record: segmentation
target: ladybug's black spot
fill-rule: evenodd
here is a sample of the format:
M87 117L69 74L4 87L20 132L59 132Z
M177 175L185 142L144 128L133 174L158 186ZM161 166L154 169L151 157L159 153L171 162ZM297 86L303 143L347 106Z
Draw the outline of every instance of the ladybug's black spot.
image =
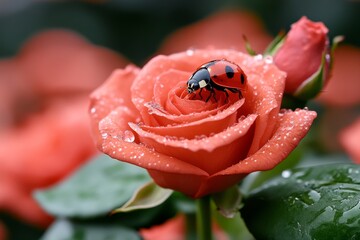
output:
M245 84L245 78L244 74L240 74L241 82L241 84Z
M226 64L225 71L228 78L232 78L234 76L234 72L233 68L227 65Z

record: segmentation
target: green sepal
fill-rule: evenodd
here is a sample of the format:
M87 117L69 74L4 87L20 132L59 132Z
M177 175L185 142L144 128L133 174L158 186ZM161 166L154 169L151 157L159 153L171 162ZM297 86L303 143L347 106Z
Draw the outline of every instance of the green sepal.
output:
M330 69L332 69L333 65L334 53L339 44L344 41L345 37L341 35L337 36L335 36L332 41L330 53Z
M121 207L112 211L112 214L122 212L128 212L141 209L147 209L152 208L158 206L164 202L170 197L173 192L173 190L161 188L153 182L148 182L137 190L128 202L127 202Z
M282 45L285 40L286 36L286 35L285 31L280 31L276 37L274 39L268 46L265 50L263 54L266 55L274 56L276 52L277 52Z
M324 51L322 58L321 64L319 68L315 73L302 83L294 93L294 97L303 100L307 100L311 99L315 97L320 93L324 86L326 80L329 76L332 68L334 59L333 54L335 50L338 45L344 38L343 36L336 36L332 42L332 46L330 50Z
M250 43L246 36L244 35L243 34L244 43L245 41L245 46L246 50L249 55L253 56L257 55L256 51L252 48Z
M242 195L237 185L236 185L226 189L227 190L212 195L212 198L220 214L227 218L233 218L238 212L241 209L242 205Z
M289 239L298 240L316 239L320 240L335 239L360 239L360 165L350 164L329 164L314 167L302 168L284 171L281 176L254 190L244 199L244 207L240 210L247 226L256 239Z
M329 57L329 53L325 52L322 56L322 60L319 69L312 75L301 84L295 92L294 95L295 98L305 101L311 99L315 97L320 93L324 86L325 82L325 71L329 71L331 69L325 69L328 67L325 65L330 64L326 62L326 58Z

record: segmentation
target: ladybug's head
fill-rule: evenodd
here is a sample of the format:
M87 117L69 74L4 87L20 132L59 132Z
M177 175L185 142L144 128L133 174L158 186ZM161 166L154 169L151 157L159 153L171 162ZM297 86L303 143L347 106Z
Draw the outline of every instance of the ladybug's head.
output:
M188 93L191 93L201 88L203 88L207 86L209 84L210 80L210 75L207 69L205 68L201 68L194 72L193 74L190 78L187 83L187 87Z
M188 93L191 93L199 89L200 87L199 82L195 79L189 79L189 81L187 83L187 87Z

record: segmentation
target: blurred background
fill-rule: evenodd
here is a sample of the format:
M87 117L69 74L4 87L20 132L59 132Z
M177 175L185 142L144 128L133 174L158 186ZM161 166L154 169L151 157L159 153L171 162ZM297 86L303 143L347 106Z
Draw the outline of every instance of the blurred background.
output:
M343 142L350 141L350 145L359 140L343 140L342 130L354 124L359 116L360 90L360 1L356 0L226 0L222 1L212 0L191 1L187 0L90 0L86 1L36 0L0 0L0 239L38 239L53 220L36 203L31 196L34 189L50 186L66 177L97 152L91 138L87 115L88 95L108 77L114 69L123 67L130 63L141 66L154 55L167 54L192 48L211 46L244 50L243 33L259 54L280 30L288 30L292 24L304 15L314 21L322 21L330 29L329 38L339 35L345 35L343 47L337 52L332 84L312 105L320 112L316 132L311 135L319 152L335 154L341 153L360 163L354 150Z

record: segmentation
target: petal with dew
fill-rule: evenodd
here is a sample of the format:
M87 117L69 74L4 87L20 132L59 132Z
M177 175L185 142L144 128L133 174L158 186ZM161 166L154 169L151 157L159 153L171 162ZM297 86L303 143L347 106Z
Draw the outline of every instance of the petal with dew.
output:
M237 121L237 112L243 104L245 100L241 99L229 107L224 109L223 111L217 110L219 111L217 114L208 116L207 118L187 123L180 124L155 127L145 125L141 125L142 129L148 132L154 133L163 136L169 136L187 139L192 139L200 135L204 136L208 136L213 135L220 132L224 130L228 127L234 125ZM211 132L208 130L211 129Z
M206 171L207 173L212 174L228 167L242 159L245 158L251 143L254 129L253 125L256 119L257 115L249 115L243 119L239 119L238 123L221 132L209 137L201 137L193 139L181 139L158 135L144 130L139 125L130 123L130 127L139 135L141 142L153 147L157 152L172 156Z
M124 116L133 115L129 120L133 120L138 116L137 111L131 101L131 97L130 88L133 81L139 71L137 67L130 65L124 69L113 72L106 82L92 93L90 97L90 112L92 127L95 136L97 140L97 143L101 145L102 138L101 137L98 126L101 119L108 115L110 112L118 107L122 107L127 109L128 114ZM124 127L127 127L127 123L128 122L124 121Z
M279 125L274 134L265 145L260 148L257 152L235 165L216 174L217 176L246 173L250 173L256 171L262 171L269 170L276 166L281 161L288 156L292 150L296 147L309 130L310 126L317 115L315 111L299 110L291 111L290 110L279 113Z

